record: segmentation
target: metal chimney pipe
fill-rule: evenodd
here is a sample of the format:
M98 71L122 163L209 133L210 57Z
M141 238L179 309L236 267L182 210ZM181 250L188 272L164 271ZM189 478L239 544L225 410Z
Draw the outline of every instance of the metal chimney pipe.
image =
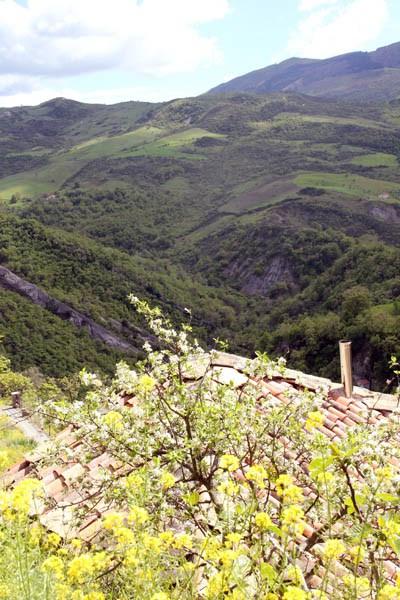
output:
M351 398L353 389L352 374L351 342L352 341L346 340L340 340L339 343L340 356L341 376L341 383L343 384L346 398Z

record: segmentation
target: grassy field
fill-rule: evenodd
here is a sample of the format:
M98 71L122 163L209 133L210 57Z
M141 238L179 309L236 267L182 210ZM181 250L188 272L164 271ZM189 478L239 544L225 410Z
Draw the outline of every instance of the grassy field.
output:
M269 206L278 202L297 192L299 188L289 177L283 177L250 190L244 192L219 208L219 212L230 212L239 214L251 210L265 206Z
M20 430L13 426L7 417L0 415L0 453L5 452L6 454L6 463L5 467L7 468L17 462L28 452L36 445L31 441L26 439Z
M67 154L76 156L82 160L93 160L99 158L118 155L120 152L128 153L135 148L151 142L158 137L165 135L166 132L156 127L144 126L129 132L115 136L101 136L81 143L71 149Z
M151 126L143 126L133 131L115 136L102 136L84 141L67 151L56 153L47 166L38 169L26 171L4 178L0 180L0 200L9 200L14 193L22 196L35 197L45 193L50 193L60 188L64 182L79 171L90 162L97 159L110 157L117 158L124 158L136 156L160 156L201 160L205 158L201 151L193 152L184 152L185 148L192 145L196 140L203 137L224 138L224 135L213 133L201 128L193 128L174 133Z
M400 190L400 185L393 182L373 179L362 176L345 173L326 173L320 172L316 173L308 172L303 172L296 176L293 182L300 187L314 187L346 194L353 196L369 197L372 196L375 198L381 194L385 193L389 193Z
M383 153L372 153L354 157L351 161L352 164L368 167L378 167L382 166L387 167L395 167L399 164L397 159L395 155L391 154Z
M121 152L120 156L162 156L179 157L195 159L202 159L201 151L198 150L196 154L182 152L182 148L190 145L198 139L203 137L222 138L227 137L221 134L213 133L201 128L193 128L162 136L149 143Z
M361 117L357 118L351 117L339 117L327 115L310 115L292 112L283 112L276 115L271 119L263 121L252 121L250 124L256 131L266 131L274 127L293 124L306 123L324 124L345 125L352 125L361 127L378 128L376 129L389 128L388 125L380 121L375 121Z

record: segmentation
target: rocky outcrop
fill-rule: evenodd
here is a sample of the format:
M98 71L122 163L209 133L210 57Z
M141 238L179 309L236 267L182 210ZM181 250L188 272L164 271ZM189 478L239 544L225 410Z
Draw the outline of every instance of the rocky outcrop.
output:
M265 266L260 273L254 269L254 262L250 259L241 262L237 260L233 261L224 272L224 274L239 281L241 291L247 294L254 295L266 295L272 287L278 283L283 282L289 283L293 282L294 278L287 260L283 257L279 256L274 256Z
M375 218L383 221L387 223L400 223L400 208L398 205L383 203L378 204L370 203L367 207L370 214Z
M78 328L86 328L89 334L93 339L98 340L118 350L127 352L138 350L126 341L120 338L104 327L94 322L91 318L76 310L67 304L49 296L46 292L38 287L34 284L23 279L5 267L0 266L0 285L4 288L16 292L32 301L33 303L46 309L62 319L68 321Z

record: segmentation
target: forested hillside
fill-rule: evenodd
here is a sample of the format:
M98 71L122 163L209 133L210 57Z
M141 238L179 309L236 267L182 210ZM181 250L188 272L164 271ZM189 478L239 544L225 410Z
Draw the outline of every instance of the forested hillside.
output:
M0 189L2 202L0 264L117 334L135 348L125 358L135 360L147 335L137 324L126 299L129 292L158 304L176 321L190 318L185 308L191 309L196 333L204 345L215 337L231 339L234 351L250 355L257 348L286 355L291 366L338 378L337 340L345 335L354 339L356 375L381 388L388 376L387 361L400 345L400 248L400 101L367 105L286 93L262 95L242 94L208 95L160 104L126 103L112 106L86 105L58 98L37 107L0 109L0 145L3 156ZM39 364L48 374L73 373L82 363L108 371L116 357L115 350L90 338L87 333L9 290L2 290L0 298L5 349L17 369Z

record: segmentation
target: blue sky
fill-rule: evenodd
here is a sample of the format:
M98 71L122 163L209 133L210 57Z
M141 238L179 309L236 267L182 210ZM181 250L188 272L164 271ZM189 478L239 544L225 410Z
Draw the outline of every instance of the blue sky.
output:
M255 69L295 56L321 58L355 50L368 50L400 40L400 0L221 0L0 0L0 106L35 104L56 96L64 96L83 101L108 103L133 99L157 101L198 94L221 82Z

